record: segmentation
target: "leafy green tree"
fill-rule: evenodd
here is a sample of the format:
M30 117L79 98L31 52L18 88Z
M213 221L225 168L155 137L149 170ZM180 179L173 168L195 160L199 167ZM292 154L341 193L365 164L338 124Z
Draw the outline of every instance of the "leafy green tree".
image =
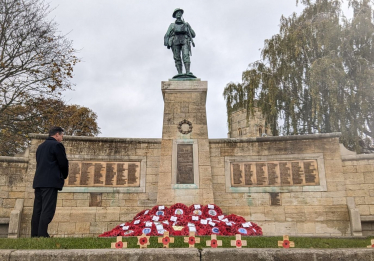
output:
M299 0L305 7L300 15L294 14L287 18L282 16L280 22L280 32L265 41L261 60L252 63L243 75L241 84L229 83L224 90L228 115L237 107L246 108L249 114L257 105L266 116L266 121L271 127L273 134L293 135L311 133L317 133L342 132L341 142L348 148L360 152L361 148L359 144L362 138L374 139L374 25L372 19L373 10L371 4L368 0L350 0L349 3L355 13L351 20L346 19L341 9L342 0Z
M97 115L90 109L76 105L66 105L62 100L38 98L40 99L30 99L22 105L18 105L12 106L11 110L7 110L0 118L0 124L1 128L0 137L0 155L5 156L10 156L24 151L29 145L30 140L28 138L28 133L47 133L52 126L60 126L64 128L66 135L87 136L94 136L100 134L100 129L97 123Z

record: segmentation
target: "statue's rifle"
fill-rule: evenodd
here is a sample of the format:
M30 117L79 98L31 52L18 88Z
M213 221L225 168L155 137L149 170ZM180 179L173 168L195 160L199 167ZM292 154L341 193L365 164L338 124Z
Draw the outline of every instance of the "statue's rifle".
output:
M189 24L187 23L186 22L188 37L189 37L189 41L191 42L193 47L195 47L195 46L191 33L189 28ZM192 57L192 52L190 44L188 44L190 53ZM183 21L184 23L184 20Z

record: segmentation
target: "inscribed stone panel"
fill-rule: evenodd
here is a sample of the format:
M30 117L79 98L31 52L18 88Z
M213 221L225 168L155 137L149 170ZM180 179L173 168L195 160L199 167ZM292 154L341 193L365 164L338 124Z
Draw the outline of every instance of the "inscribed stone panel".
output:
M178 144L177 147L177 184L193 184L194 182L194 175L193 154L193 145L191 144Z
M286 185L295 186L314 186L319 185L319 175L318 171L317 160L292 160L288 161L275 161L253 162L235 162L231 163L231 186L235 187L268 186L282 186Z
M70 187L140 187L140 162L103 162L81 161L69 161L69 168L70 170L68 179L65 182L65 186Z

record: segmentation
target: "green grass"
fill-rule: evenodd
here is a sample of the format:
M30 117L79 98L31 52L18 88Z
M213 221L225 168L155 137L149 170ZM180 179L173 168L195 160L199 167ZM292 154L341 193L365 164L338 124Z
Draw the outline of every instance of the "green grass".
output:
M95 249L110 248L112 242L116 242L116 238L28 238L12 239L0 238L0 249ZM365 248L369 245L372 238L349 239L341 238L318 238L296 237L290 237L290 241L295 241L295 248ZM248 246L250 248L277 248L278 242L282 240L282 237L243 237L242 239L247 240ZM170 244L170 248L188 248L188 244L183 242L183 236L175 236L175 244ZM218 236L217 239L222 241L222 247L231 248L230 241L235 239L234 235L229 237L222 236ZM139 248L136 237L123 237L123 241L128 242L128 248ZM149 248L161 248L163 244L157 243L158 237L151 237ZM206 248L206 240L210 240L210 236L201 236L201 244L195 244L195 248Z

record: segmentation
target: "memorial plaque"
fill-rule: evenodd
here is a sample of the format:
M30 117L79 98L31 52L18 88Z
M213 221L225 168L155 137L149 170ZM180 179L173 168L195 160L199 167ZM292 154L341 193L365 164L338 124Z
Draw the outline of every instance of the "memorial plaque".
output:
M117 173L116 174L115 168L115 164L113 163L106 163L106 174L105 185L113 186L114 184L114 179Z
M85 186L91 185L92 178L94 171L94 167L93 163L89 163L85 162L81 164L81 170L80 185L87 185Z
M306 183L310 184L309 183L313 184L317 182L318 182L318 176L316 162L312 161L305 161L304 164L305 184Z
M118 164L117 165L117 180L116 184L119 185L125 185L127 182L127 178L125 176L125 172L127 169L125 167L125 163L120 163Z
M270 195L270 205L273 206L281 206L280 193L278 192L273 192L269 193Z
M280 185L279 176L279 170L278 163L267 163L268 173L268 184L271 185Z
M304 174L302 169L301 166L300 162L291 162L292 176L292 180L293 184L298 185L300 185L304 183L303 178Z
M105 170L105 165L104 165L100 163L95 163L94 166L94 184L97 185L104 184L104 180Z
M291 183L291 174L289 164L288 162L279 162L280 175L281 185L290 185Z
M80 175L81 170L80 163L72 162L69 167L68 184L71 185L77 185L78 183L78 178Z
M65 182L65 186L80 186L89 187L93 186L106 187L106 186L113 187L140 187L140 162L98 162L76 161L69 161L69 174L68 178Z
M264 163L256 163L256 173L257 185L267 185L267 177L266 168L265 170L266 164Z
M177 184L194 184L194 180L193 151L193 145L191 144L178 144L177 147Z
M253 177L254 177L252 168L253 164L244 164L245 180L245 185L253 185Z
M232 169L233 176L233 180L234 184L241 184L242 182L242 176L240 166L239 164L232 164L233 171Z
M90 196L89 207L101 207L102 205L102 193L90 193Z
M317 160L292 160L288 161L280 161L258 162L239 162L231 163L231 185L237 187L262 186L312 186L319 185L319 178Z
M129 162L128 167L128 183L129 185L136 184L137 184L139 178L137 174L137 168L140 166L136 164L130 164Z

